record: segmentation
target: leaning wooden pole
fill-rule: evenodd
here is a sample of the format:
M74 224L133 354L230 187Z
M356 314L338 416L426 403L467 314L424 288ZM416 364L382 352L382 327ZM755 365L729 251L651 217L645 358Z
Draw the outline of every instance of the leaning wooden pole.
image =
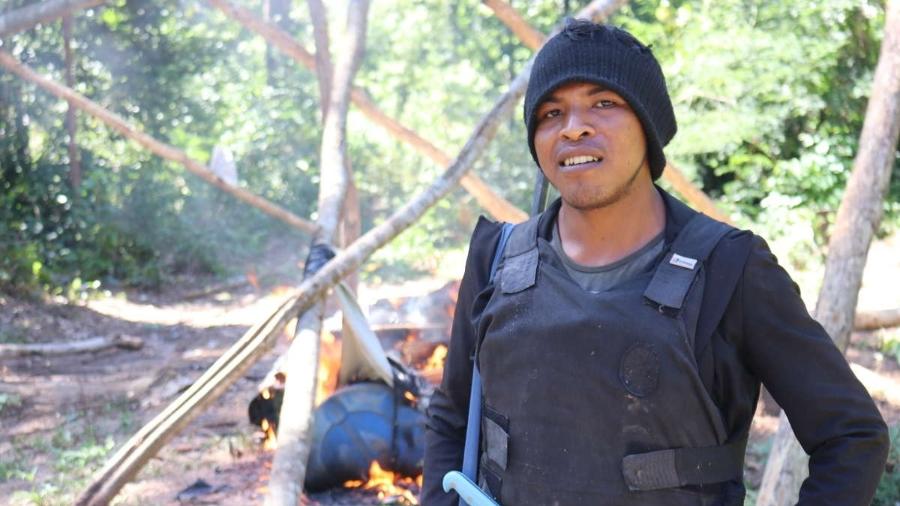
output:
M26 30L38 24L52 21L75 11L90 8L102 4L106 0L49 0L33 3L0 16L0 37Z
M285 356L284 368L287 372L283 400L279 414L278 445L275 455L265 505L270 506L297 506L302 493L310 450L309 437L312 424L320 347L320 337L324 304L322 299L300 316L297 330ZM338 228L343 204L346 196L350 178L346 147L346 128L350 88L364 50L369 4L368 0L350 0L347 6L347 28L345 32L343 49L334 65L334 72L330 84L330 97L324 120L320 154L320 185L318 209L318 222L320 229L314 238L315 246L332 246Z
M896 157L898 138L900 134L900 0L889 0L886 6L884 35L854 166L839 208L828 248L823 284L816 305L815 316L843 352L848 344L864 268L870 243L881 221L884 201ZM781 506L797 503L802 482L808 476L807 457L792 433L788 419L782 411L778 428L757 501L758 506Z
M495 16L509 28L523 44L533 50L540 48L545 39L544 34L534 28L507 2L503 0L482 0L482 2L493 11Z
M38 74L5 51L0 50L0 65L22 78L39 86L54 95L97 118L124 136L164 159L179 163L202 180L245 203L257 208L265 213L307 233L314 233L317 229L316 225L295 215L287 210L242 188L228 184L204 165L192 159L184 152L174 147L159 141L129 124L126 120L73 90Z
M368 257L414 223L431 207L457 185L463 176L483 154L501 124L512 112L524 93L531 66L530 60L519 75L513 80L508 90L479 123L460 153L443 174L428 188L395 212L384 222L369 231L325 265L320 271L302 283L295 294L289 297L265 320L248 331L181 395L126 442L101 469L76 504L95 506L108 504L125 484L173 437L214 401L271 347L288 321L305 311L333 285L356 269Z
M714 201L692 182L676 167L668 162L661 177L668 182L676 192L683 196L686 200L703 213L725 223L730 223L729 217L717 207ZM481 0L485 5L491 9L494 13L520 40L526 46L533 50L537 50L542 46L545 39L543 35L529 24L510 4L503 0ZM575 17L584 17L579 15Z
M294 39L276 25L264 21L248 10L230 3L226 0L207 0L207 2L248 29L256 33L300 64L315 72L317 68L316 58ZM385 129L401 141L409 145L442 167L447 167L453 159L432 143L381 111L370 98L366 91L358 87L352 87L351 99L357 107L369 120ZM476 200L485 209L496 219L512 222L520 222L527 219L527 214L495 192L478 176L470 173L465 175L461 184Z

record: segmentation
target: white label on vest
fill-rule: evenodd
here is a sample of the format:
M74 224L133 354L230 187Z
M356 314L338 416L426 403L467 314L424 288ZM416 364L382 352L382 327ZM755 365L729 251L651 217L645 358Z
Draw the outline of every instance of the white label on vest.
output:
M689 269L689 270L693 270L696 265L697 260L692 258L686 257L673 253L673 255L669 262L670 264Z

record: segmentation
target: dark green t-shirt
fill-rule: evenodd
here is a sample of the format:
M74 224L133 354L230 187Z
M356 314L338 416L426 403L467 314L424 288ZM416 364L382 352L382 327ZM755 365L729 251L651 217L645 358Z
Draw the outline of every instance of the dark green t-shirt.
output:
M637 251L611 264L595 267L580 265L567 256L562 247L559 231L558 223L554 223L551 246L561 259L570 277L585 290L594 293L605 291L648 271L652 270L664 249L664 233L660 233Z

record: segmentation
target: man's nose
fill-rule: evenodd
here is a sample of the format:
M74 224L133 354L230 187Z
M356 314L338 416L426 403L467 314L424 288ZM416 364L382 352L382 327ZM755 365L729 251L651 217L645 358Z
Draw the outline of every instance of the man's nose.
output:
M579 111L572 111L567 115L566 120L560 133L561 137L570 140L577 140L594 135L595 131L594 127L584 113Z

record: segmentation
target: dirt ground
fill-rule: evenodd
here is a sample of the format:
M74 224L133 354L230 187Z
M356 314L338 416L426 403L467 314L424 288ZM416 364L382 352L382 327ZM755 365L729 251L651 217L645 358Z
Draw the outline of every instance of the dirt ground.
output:
M143 347L136 351L118 349L55 357L35 356L0 360L0 504L71 504L111 452L176 397L253 324L265 316L279 303L285 290L270 284L257 288L241 282L227 290L196 297L201 281L189 280L160 294L126 293L80 303L37 299L11 294L0 294L0 343L67 342L102 336L126 335L143 339ZM198 504L245 505L261 503L273 455L261 447L262 433L247 421L247 405L277 354L273 352L254 366L217 401L164 448L119 495L114 504L129 505ZM900 371L895 358L880 351L887 330L855 335L848 359L870 370L887 385L900 386ZM777 419L773 405L761 405L753 430L745 476L750 487L758 486ZM382 504L371 493L339 490L306 499L308 504ZM400 287L384 287L380 296L413 295L439 287L444 280L429 280ZM879 399L879 406L890 424L900 423L900 405ZM882 300L867 294L862 300ZM286 284L297 281L280 279Z

